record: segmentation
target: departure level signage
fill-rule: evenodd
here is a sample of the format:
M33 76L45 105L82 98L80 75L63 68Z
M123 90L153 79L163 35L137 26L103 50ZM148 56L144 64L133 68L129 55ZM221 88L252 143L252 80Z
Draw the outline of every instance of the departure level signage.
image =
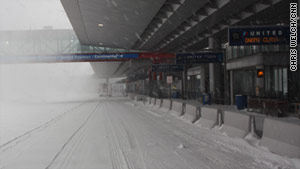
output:
M183 71L183 65L177 65L171 64L173 65L169 64L171 65L152 65L152 72L172 72Z
M0 61L2 63L19 63L17 62L24 63L28 63L26 62L32 63L39 62L37 63L50 62L83 62L104 61L110 61L123 60L134 59L139 57L139 53L111 54L97 54L91 53L93 54L71 54L51 55L38 55L18 56L2 57Z
M289 40L290 30L288 26L268 26L264 27L233 27L228 29L229 45L231 46L252 45L264 45L285 44L289 44ZM298 44L299 42L299 33L298 35ZM299 27L298 30L299 32Z
M179 64L191 64L208 63L219 63L223 62L223 53L204 52L202 53L189 53L191 54L184 53L180 54L176 54L176 63Z
M104 60L123 59L129 59L138 58L139 56L138 54L130 53L128 54L80 54L68 55L56 56L56 60L59 61L69 61L76 60L74 61L89 60L91 61Z
M153 53L147 52L149 53L139 53L139 58L144 58L151 59L149 58L154 59L168 58L170 59L175 58L175 54L171 53Z

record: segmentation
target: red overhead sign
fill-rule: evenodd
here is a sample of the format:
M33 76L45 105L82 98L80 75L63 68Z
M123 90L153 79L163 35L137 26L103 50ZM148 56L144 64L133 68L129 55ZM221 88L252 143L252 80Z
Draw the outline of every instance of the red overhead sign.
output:
M149 59L153 60L153 63L156 64L164 63L168 63L172 64L176 62L175 61L176 55L172 53L139 53L139 59Z
M151 58L155 59L166 58L176 58L175 54L171 53L139 53L139 58L146 58L150 59Z

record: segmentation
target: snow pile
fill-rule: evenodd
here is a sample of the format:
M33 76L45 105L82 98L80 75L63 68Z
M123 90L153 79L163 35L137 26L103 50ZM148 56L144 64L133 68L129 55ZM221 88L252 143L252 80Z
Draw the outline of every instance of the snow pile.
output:
M181 143L178 147L178 149L184 149L186 147L182 144Z
M248 133L248 135L243 138L239 138L229 137L225 132L221 132L224 125L218 126L213 127L215 128L209 129L205 128L198 123L200 122L191 123L186 120L181 116L175 116L171 113L164 113L160 118L164 121L164 125L165 125L171 128L171 126L176 126L180 131L185 130L190 132L183 137L189 139L194 140L199 144L205 144L199 147L192 147L196 149L189 148L190 146L186 147L186 144L181 144L182 140L175 146L178 150L182 150L182 152L188 152L193 151L199 149L201 153L206 157L210 156L213 153L218 152L218 156L224 153L226 154L226 158L221 158L215 157L212 159L217 159L218 162L213 164L220 164L227 161L229 156L233 156L234 159L238 159L241 163L239 168L254 168L283 168L287 169L292 168L300 168L300 159L294 158L290 158L276 154L271 152L265 147L260 145L260 138L253 133ZM154 111L148 111L149 107L144 105L144 109L153 115L160 112L160 110L151 109ZM229 165L237 165L238 162L234 163L230 163ZM211 152L212 148L216 152ZM176 136L180 135L176 132ZM222 168L220 167L214 167L217 168ZM254 167L259 166L261 167Z

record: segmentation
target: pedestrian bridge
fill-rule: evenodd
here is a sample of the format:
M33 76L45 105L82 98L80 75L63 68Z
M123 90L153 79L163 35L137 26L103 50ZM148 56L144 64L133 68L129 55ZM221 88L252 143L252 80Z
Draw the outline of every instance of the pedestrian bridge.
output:
M49 30L30 30L8 31L0 31L0 63L3 64L30 63L50 63L73 62L91 62L91 65L95 73L100 77L106 78L109 77L123 77L131 74L134 72L141 71L144 75L145 71L140 69L146 68L154 62L156 63L160 63L162 59L175 59L175 54L146 53L134 50L114 48L111 48L103 46L93 46L81 45L74 31L72 30L59 30L51 29Z

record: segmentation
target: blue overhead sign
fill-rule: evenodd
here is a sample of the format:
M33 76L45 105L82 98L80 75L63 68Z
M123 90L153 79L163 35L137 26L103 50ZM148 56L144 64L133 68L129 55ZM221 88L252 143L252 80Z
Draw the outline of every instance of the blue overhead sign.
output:
M179 64L191 64L208 63L219 63L223 62L223 53L220 53L205 52L201 53L189 53L191 54L184 53L180 54L176 54L176 63Z
M230 46L253 45L264 45L285 44L289 44L290 40L290 30L289 26L266 26L264 27L233 27L228 29L228 33L229 43ZM298 44L300 39L299 38L299 33L298 36ZM298 28L298 33L299 31L299 26Z
M21 62L28 62L32 63L37 62L78 62L85 61L83 62L103 61L110 61L128 59L135 59L139 57L138 53L126 53L124 54L72 54L52 55L39 55L33 56L35 55L21 56L14 56L2 57L0 58L0 62L8 63Z
M129 54L82 54L66 55L56 56L56 60L59 61L73 61L71 60L78 61L82 60L86 61L86 60L90 61L105 60L122 59L132 59L140 57L138 56L140 55L136 53L136 54L131 53Z
M169 65L152 65L152 72L174 72L183 71L184 67L183 69L183 65L175 65L171 64Z

